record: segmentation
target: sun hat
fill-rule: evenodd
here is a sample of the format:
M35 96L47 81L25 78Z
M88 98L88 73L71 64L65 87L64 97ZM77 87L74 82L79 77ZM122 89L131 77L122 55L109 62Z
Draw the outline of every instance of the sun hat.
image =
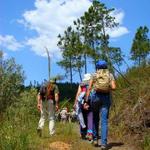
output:
M49 82L52 83L56 83L56 79L55 78L51 78Z
M96 64L96 69L106 69L107 67L107 62L104 60L98 60Z
M83 81L84 82L89 81L91 78L91 74L87 73L88 74L84 74Z

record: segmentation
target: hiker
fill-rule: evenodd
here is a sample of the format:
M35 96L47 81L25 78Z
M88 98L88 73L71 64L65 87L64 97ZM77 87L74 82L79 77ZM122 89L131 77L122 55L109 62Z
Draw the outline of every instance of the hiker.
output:
M76 120L76 116L77 118L76 113L77 112L73 109L71 109L70 116L69 115L70 119L70 122L75 122Z
M106 150L107 149L107 145L108 127L108 123L109 109L111 105L111 91L116 89L116 87L115 80L113 76L109 71L107 67L107 62L103 60L99 60L96 64L96 73L95 73L90 81L89 87L87 91L86 101L88 101L88 98L91 90L94 88L94 92L92 96L92 101L93 113L98 114L100 113L101 127L101 148L102 150ZM94 124L96 124L96 127L99 123L99 117L98 119L96 115L97 120L95 119L95 115L93 115L94 117ZM97 126L96 128L98 128Z
M60 111L61 121L64 123L66 123L68 119L68 111L67 107L65 107Z
M55 114L55 120L59 122L60 121L61 121L60 109L58 109L58 110Z
M40 110L41 115L38 125L37 131L40 137L41 135L42 137L42 130L44 126L45 120L48 113L49 125L49 134L52 136L55 132L55 108L56 106L56 111L58 110L59 96L59 90L57 84L56 86L56 81L57 80L53 79L51 80L45 85L41 87L39 92L38 95L38 100L37 98L38 103L37 105L39 112Z
M86 136L89 130L90 132L91 135L91 131L93 127L91 127L93 123L90 123L88 122L90 121L92 122L93 118L90 117L92 117L90 114L88 118L89 108L89 104L85 104L85 100L87 89L88 85L89 87L89 83L91 76L91 74L85 74L83 80L80 84L78 88L78 89L75 100L74 105L75 111L76 109L76 114L77 114L80 125L80 131L81 137L82 139L86 139ZM88 128L89 128L91 129L88 130Z

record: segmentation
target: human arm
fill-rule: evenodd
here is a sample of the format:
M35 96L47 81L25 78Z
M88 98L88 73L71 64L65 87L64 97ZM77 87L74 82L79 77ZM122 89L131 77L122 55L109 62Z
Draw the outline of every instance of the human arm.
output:
M59 107L59 90L57 85L55 85L54 92L55 99L55 103L56 111L58 111Z
M115 80L112 80L111 83L111 90L115 90L116 88L116 84Z
M115 90L116 88L116 83L113 75L111 75L111 77L110 86L111 90Z
M75 108L78 100L78 97L81 91L81 88L79 84L78 88L75 99L74 103L73 108Z
M37 107L39 111L41 111L42 103L42 101L40 93L38 93L37 98Z
M59 93L55 93L55 100L56 108L56 112L59 108Z
M89 83L89 86L87 90L86 97L85 101L88 102L88 98L92 89L93 83L93 79L91 79Z

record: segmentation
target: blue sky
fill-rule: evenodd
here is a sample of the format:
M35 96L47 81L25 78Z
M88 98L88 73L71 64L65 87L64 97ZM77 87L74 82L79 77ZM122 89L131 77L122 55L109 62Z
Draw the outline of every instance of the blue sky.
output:
M52 62L51 75L54 76L58 74L64 74L64 70L55 64L61 57L60 51L56 45L57 43L57 37L58 33L63 33L67 26L71 25L73 20L80 17L89 7L92 3L88 0L20 0L0 0L0 49L3 49L5 58L15 57L17 63L22 65L25 72L26 77L25 84L27 85L31 80L32 82L35 80L40 82L48 78L47 64L47 60L46 53L44 47L48 48L51 56ZM116 17L116 21L120 23L119 27L112 31L108 31L111 37L110 44L113 46L120 47L126 56L126 61L130 57L129 54L130 48L135 34L138 27L146 25L150 30L150 19L149 17L150 13L150 9L149 0L102 0L101 2L105 3L108 8L112 8L112 7L116 9L112 15ZM74 81L79 81L78 75L76 73ZM93 72L90 66L89 72ZM125 66L123 66L122 70L125 70ZM127 62L130 64L132 62ZM69 77L68 80L65 81L69 81Z

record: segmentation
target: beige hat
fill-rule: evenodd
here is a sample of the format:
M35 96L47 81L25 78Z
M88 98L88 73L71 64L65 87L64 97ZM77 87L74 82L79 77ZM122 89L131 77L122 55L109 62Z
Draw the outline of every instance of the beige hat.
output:
M91 74L87 73L88 74L84 74L83 82L89 81L91 78Z
M52 83L56 83L56 79L55 78L51 78L49 82Z

